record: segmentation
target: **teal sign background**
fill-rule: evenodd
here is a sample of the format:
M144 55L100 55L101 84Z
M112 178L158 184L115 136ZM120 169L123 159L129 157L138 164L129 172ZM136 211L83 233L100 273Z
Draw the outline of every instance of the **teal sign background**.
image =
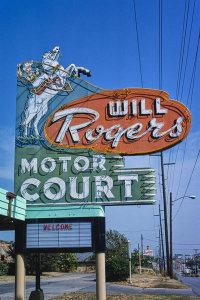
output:
M44 54L41 63L28 62L18 65L17 98L16 127L15 170L15 193L27 199L27 213L29 218L42 217L53 217L72 216L67 207L73 208L75 212L78 207L84 204L87 211L87 216L100 216L104 214L101 205L147 204L155 203L155 177L153 169L125 169L122 155L97 153L90 149L70 149L53 145L46 140L44 134L44 125L49 116L59 107L76 99L95 93L102 90L77 77L80 73L90 76L90 70L70 64L66 69L58 63L60 55L59 46L54 49ZM94 203L95 207L91 208Z
M64 153L56 152L48 152L42 147L38 153L38 146L32 146L30 155L30 148L21 149L17 149L15 153L23 155L20 165L16 169L17 173L15 175L18 179L18 188L17 193L22 193L22 196L26 198L29 204L39 204L43 205L48 204L71 204L75 205L84 203L106 205L135 204L150 203L155 201L155 175L153 169L124 169L123 159L119 156L109 154L105 156L90 150L77 150L65 149Z

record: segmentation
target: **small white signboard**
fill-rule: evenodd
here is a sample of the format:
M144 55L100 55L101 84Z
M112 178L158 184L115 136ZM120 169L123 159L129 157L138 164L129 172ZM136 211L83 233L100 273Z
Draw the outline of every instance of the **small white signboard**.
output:
M146 250L143 250L143 255L146 256L144 255L149 256L153 256L153 250L148 250L150 249Z
M66 223L62 222L58 223L50 223L46 222L48 223L27 224L26 233L27 231L26 238L26 248L77 248L92 247L92 233L91 222L74 222Z

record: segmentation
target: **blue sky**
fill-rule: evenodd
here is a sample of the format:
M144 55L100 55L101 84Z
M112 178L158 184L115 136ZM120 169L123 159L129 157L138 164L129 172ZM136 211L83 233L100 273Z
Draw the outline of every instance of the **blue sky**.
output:
M51 0L17 1L2 1L0 16L0 38L1 42L0 55L1 74L0 79L0 97L1 101L0 120L0 187L13 192L14 162L14 142L16 99L16 74L17 64L29 60L40 61L42 53L50 50L57 45L61 47L62 54L61 63L66 66L72 63L89 68L92 72L91 83L106 89L134 87L141 87L139 62L133 0L90 0L84 1L78 0L68 1L60 0L56 2ZM175 198L183 196L189 181L200 146L200 126L199 119L200 103L199 99L200 95L199 81L200 75L200 59L198 53L195 82L191 98L191 79L197 46L200 23L199 21L200 3L196 1L184 83L183 81L194 0L190 2L180 85L181 88L177 99L177 84L184 12L186 2L182 0L163 1L163 76L162 89L169 93L171 99L176 99L191 107L192 125L185 150L185 142L164 153L164 162L176 162L175 166L165 167L168 195L171 190ZM142 156L144 157L128 157L125 164L129 167L156 167L157 181L157 202L156 206L106 207L106 220L107 228L116 229L123 233L131 240L132 248L136 248L142 233L144 238L144 246L148 245L155 250L158 244L158 218L153 215L158 213L158 202L162 201L159 182L160 172L160 162L159 157ZM159 85L158 49L158 1L152 0L135 0L137 17L143 81L144 87L158 89ZM174 221L174 253L193 253L193 249L200 248L200 238L198 233L200 226L199 211L200 207L199 178L200 163L198 159L187 192L187 196L193 194L197 196L196 200L185 199ZM1 233L0 239L12 238L12 234ZM175 215L180 203L177 201L173 207Z

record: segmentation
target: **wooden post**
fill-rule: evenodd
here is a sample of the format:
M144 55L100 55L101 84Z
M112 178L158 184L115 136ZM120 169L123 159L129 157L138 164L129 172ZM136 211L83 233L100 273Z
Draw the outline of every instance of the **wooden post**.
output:
M165 179L164 168L163 157L163 153L161 150L161 165L162 181L163 195L164 213L165 232L165 234L166 249L167 267L167 274L170 275L170 271L169 252L169 245L168 230L167 213L167 205L166 196Z
M141 275L141 262L140 249L139 245L138 243L138 247L139 261L139 272Z
M173 278L173 249L172 242L173 244L172 237L172 192L170 192L170 277Z
M164 273L165 275L165 270L166 270L165 266L165 262L164 249L163 237L162 226L161 214L160 203L159 205L159 211L160 225L161 238L162 252L162 257L163 265Z

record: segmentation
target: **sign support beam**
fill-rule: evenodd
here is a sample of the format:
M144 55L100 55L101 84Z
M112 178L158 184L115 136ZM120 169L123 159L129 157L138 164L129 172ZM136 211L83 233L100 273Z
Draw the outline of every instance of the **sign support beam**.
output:
M41 261L41 255L39 252L36 256L36 291L41 291L40 284L40 275L41 271L40 273Z
M36 290L31 292L29 299L30 300L44 300L44 296L43 291L40 286L40 282L41 268L41 255L42 254L38 253L36 255Z
M15 300L25 300L25 269L24 254L20 253L17 253L15 258L16 264L15 282Z
M16 252L15 261L16 265L15 278L15 300L25 300L25 268L24 249L24 244L23 223L20 223L16 225L15 232L15 248Z
M105 253L101 252L97 252L96 255L96 300L106 300L106 288L105 271Z

